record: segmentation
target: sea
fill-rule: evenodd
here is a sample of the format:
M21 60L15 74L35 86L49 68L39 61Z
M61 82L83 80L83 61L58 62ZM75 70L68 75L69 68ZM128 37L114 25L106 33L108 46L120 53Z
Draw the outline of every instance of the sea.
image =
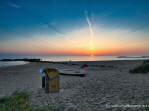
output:
M61 55L63 56L58 55L60 56L56 55L57 56L49 55L50 56L44 55L31 55L33 56L29 55L0 55L0 60L5 59L25 59L23 58L34 59L32 58L41 59L43 61L49 61L60 62L79 61L104 61L119 60L133 60L148 59L146 58L116 58L119 56L71 56L73 55L69 56L67 56ZM5 61L0 61L0 67L10 66L15 65L19 65L26 64L29 62L19 61L9 61L11 62ZM135 57L137 57L136 55Z

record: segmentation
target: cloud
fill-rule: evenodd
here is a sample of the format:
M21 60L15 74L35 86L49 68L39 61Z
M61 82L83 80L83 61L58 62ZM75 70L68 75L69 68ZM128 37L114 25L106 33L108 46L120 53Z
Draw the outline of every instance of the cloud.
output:
M21 7L10 3L8 3L9 5L16 8L20 8Z
M90 36L92 40L93 36L93 33L90 20L89 19L87 13L87 11L85 11L86 19L89 25L89 28L91 36Z
M92 51L93 54L94 51L92 38L93 38L93 33L90 20L89 19L87 13L87 11L85 11L85 13L86 19L89 25L90 35L90 40L91 38L90 43Z
M51 42L48 40L42 39L40 36L40 38L36 36L32 37L36 39L37 39L44 42L44 43L48 43L49 45L49 43L55 46L60 47L61 47L61 46L55 43Z
M55 33L61 36L75 45L81 48L81 46L77 44L77 43L73 41L64 35L61 34L57 32Z

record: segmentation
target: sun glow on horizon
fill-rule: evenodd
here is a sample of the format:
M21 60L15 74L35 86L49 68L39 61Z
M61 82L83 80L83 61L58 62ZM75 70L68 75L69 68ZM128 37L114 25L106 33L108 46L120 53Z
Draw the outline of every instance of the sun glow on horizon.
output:
M90 36L90 45L92 53L94 52L93 41L93 34L94 36L93 31L91 25L92 25L88 17L87 12L86 10L85 13L86 19L87 21L89 26ZM92 55L93 57L93 54Z
M139 34L139 32L135 32L127 33L131 31L129 30L124 30L120 29L116 30L116 29L111 30L105 29L98 27L93 27L94 31L94 38L92 41L89 34L88 27L85 27L80 29L76 29L68 33L67 35L75 44L72 43L57 34L53 35L34 34L32 38L22 38L14 39L10 41L2 42L0 42L0 48L1 52L12 53L37 54L66 55L87 55L89 56L100 55L129 54L149 54L148 48L149 49L148 43L149 44L148 40L149 40L145 34ZM144 39L138 37L142 36L146 39ZM131 39L132 37L136 37L136 39ZM77 47L76 43L77 44L79 45ZM127 39L127 40L124 39L128 38Z

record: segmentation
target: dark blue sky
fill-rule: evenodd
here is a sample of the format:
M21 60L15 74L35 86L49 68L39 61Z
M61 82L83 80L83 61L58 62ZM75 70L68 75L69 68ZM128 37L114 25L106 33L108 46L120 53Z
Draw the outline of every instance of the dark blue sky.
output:
M149 25L149 0L43 0L1 0L0 3L0 38L1 42L22 38L32 38L35 34L58 35L55 33L66 35L70 32L77 29L81 29L89 25L86 19L85 10L92 26L93 27L99 27L106 30L119 30L117 29L125 30L129 30L128 33L139 31L144 34L148 35Z

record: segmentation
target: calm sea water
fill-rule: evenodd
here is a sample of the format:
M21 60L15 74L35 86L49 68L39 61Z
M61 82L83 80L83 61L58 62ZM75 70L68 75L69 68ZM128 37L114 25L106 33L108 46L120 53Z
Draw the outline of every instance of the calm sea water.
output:
M117 56L92 56L94 57L90 56L28 56L30 55L25 56L19 55L20 56L13 55L9 56L11 55L8 56L0 55L0 59L17 59L30 58L28 59L37 58L35 59L39 58L45 61L45 60L48 61L71 61L69 60L74 61L102 61L117 60L132 60L141 59L145 59L143 58L117 58ZM17 61L13 61L11 62L0 62L0 67L12 65L16 65L25 64L29 62Z
M2 62L0 60L0 67L10 66L15 65L21 65L29 63L30 62L18 61L9 61L11 62L6 61Z

